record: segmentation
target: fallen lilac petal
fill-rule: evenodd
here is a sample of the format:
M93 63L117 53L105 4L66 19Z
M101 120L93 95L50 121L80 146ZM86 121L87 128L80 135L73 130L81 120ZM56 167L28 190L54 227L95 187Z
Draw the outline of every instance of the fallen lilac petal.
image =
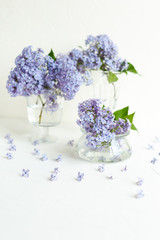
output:
M9 147L9 151L16 151L16 145L10 145Z
M74 140L69 140L67 144L70 146L73 146L74 144Z
M153 150L154 149L153 145L149 144L148 143L147 149L149 150Z
M108 176L107 178L111 180L113 180L113 176Z
M143 179L139 177L137 183L135 183L139 186L141 186L143 184L144 180Z
M29 177L29 169L22 169L22 177Z
M33 155L39 155L40 153L39 149L37 149L35 148L33 152Z
M150 162L153 164L155 164L158 160L159 159L153 158Z
M82 173L78 172L78 175L76 180L79 182L83 180L84 178L84 173Z
M104 164L103 164L99 166L98 167L98 171L100 172L104 172Z
M57 180L57 175L55 174L51 174L50 177L50 181L54 181Z
M140 198L144 197L144 193L143 190L138 190L136 196L136 198Z
M62 160L62 155L61 154L57 156L56 160L57 162L61 162Z
M6 153L7 160L8 159L10 160L13 159L13 154L10 152Z
M37 139L35 140L34 140L32 144L35 146L39 144L39 140Z
M48 160L48 158L46 154L44 154L46 153L42 154L40 158L42 158L40 159L44 161Z
M58 174L60 172L58 168L54 168L54 169L53 173L56 174Z
M8 140L10 139L11 135L9 134L7 134L4 138Z
M127 166L126 166L121 169L122 172L127 171Z
M13 144L14 140L9 138L8 141L9 144Z

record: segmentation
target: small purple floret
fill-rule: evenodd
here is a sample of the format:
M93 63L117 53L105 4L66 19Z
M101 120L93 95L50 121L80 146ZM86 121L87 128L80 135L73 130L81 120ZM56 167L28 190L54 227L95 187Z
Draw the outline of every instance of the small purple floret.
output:
M22 169L22 177L29 177L29 169Z
M6 153L6 156L8 160L14 159L13 158L13 154L10 152Z
M84 178L84 173L82 173L78 172L77 181L79 182L83 180Z

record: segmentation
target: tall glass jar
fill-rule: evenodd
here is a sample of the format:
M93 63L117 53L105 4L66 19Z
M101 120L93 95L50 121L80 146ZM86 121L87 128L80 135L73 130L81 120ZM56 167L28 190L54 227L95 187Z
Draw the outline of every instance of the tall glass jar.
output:
M27 97L27 105L28 119L30 123L34 126L39 128L38 130L39 133L37 137L40 142L46 143L50 142L54 142L58 139L54 136L50 136L49 133L49 128L57 125L60 124L62 116L63 104L63 97L59 96L57 96L57 101L56 99L57 106L53 111L47 108L45 101L46 101L43 95L35 96L37 95L34 95Z
M76 150L78 154L82 159L94 162L104 162L104 163L121 161L127 159L131 156L132 151L129 143L127 139L128 132L127 134L119 135L115 136L111 143L106 149L102 151L98 150L94 150L86 146L87 141L85 132L82 136L81 138L80 138L76 147Z
M118 82L109 83L107 75L102 72L104 71L96 70L91 72L91 76L93 80L93 98L100 99L103 101L105 106L110 107L111 110L115 109L117 103L119 90L119 82L117 81Z

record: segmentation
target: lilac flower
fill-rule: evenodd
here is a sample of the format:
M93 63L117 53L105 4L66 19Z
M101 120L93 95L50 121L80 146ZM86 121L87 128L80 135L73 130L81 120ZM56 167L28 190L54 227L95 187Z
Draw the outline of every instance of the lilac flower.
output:
M4 138L8 140L10 139L11 135L9 134L7 134Z
M62 160L62 155L61 154L57 156L56 160L57 162L61 162Z
M14 140L10 138L9 137L8 142L9 144L13 144Z
M32 144L35 146L39 144L39 140L37 139L35 140L34 140Z
M25 177L29 177L29 169L22 169L22 176Z
M116 124L114 128L115 129L115 133L116 135L123 134L129 132L130 128L131 128L131 124L129 120L127 119L124 120L124 119L119 118L116 122Z
M110 176L106 177L111 180L113 180L113 176L112 175Z
M78 175L76 180L79 182L83 180L84 178L84 173L82 173L78 172Z
M121 169L122 172L127 171L127 166L126 166Z
M149 144L148 143L147 149L149 150L153 150L154 149L153 145Z
M143 179L139 177L137 183L135 183L139 186L141 186L143 184L144 180Z
M131 126L130 122L128 120L124 120L120 119L116 120L113 118L115 118L113 114L110 110L110 109L105 107L101 102L99 99L89 99L79 104L78 108L78 112L79 118L77 122L77 123L86 133L86 141L85 143L88 148L96 150L102 151L109 147L110 146L112 141L115 137L115 135L122 134L128 132ZM122 131L117 131L117 129L119 129Z
M158 160L159 159L153 158L150 162L153 164L155 164Z
M54 168L54 172L52 173L57 174L60 172L58 168Z
M39 149L35 148L34 147L33 155L39 155L40 153Z
M16 145L10 145L9 147L9 151L16 151Z
M70 146L73 146L74 144L74 140L69 140L67 144Z
M98 167L98 171L100 172L104 172L104 164L103 164L99 166Z
M40 158L41 158L42 161L44 161L48 160L48 158L46 154L44 153L43 153Z
M136 198L140 198L144 197L144 193L143 190L138 190L137 195L136 193Z
M56 60L56 66L54 70L55 78L57 82L55 87L61 91L61 95L63 96L65 100L69 100L73 99L80 87L83 83L83 80L81 74L79 73L74 65L74 63L70 58L69 56L65 55L59 55Z
M100 69L105 71L109 71L122 72L128 68L128 62L125 60L121 59L118 55L118 49L117 47L111 40L107 35L99 35L95 37L90 35L86 40L85 42L88 47L89 48L85 50L86 59L86 67L90 68L91 69Z
M13 154L10 152L6 153L6 156L8 160L14 159L13 158Z
M42 94L45 87L45 78L47 70L47 61L44 55L43 54L43 50L39 49L37 51L33 51L31 46L24 48L21 54L16 58L15 62L16 66L10 73L9 78L8 76L7 87L8 91L13 97L18 96L29 96L33 94L36 95ZM47 59L50 58L52 62L53 60L48 55Z
M50 177L50 181L54 181L57 180L57 174L51 174Z

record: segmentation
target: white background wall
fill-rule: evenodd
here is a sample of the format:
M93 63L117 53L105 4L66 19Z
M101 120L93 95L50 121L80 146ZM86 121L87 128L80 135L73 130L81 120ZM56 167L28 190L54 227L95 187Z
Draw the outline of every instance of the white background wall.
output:
M44 49L47 54L52 47L56 54L60 52L67 52L73 48L83 44L87 35L108 34L113 41L118 45L120 56L127 59L135 65L137 69L142 75L142 77L132 75L122 77L121 82L121 94L119 102L120 107L130 105L132 110L136 112L136 120L140 128L143 128L144 121L147 126L151 124L159 123L160 111L159 103L160 81L159 75L160 55L160 0L154 0L84 0L13 0L0 0L0 101L0 116L17 117L26 118L26 103L25 98L21 97L13 98L9 96L5 87L10 70L14 65L14 59L22 50L26 46L31 45L35 48L40 47ZM91 96L87 88L82 88L74 100L70 102L66 102L63 117L63 121L75 121L76 117L77 103L83 99Z

